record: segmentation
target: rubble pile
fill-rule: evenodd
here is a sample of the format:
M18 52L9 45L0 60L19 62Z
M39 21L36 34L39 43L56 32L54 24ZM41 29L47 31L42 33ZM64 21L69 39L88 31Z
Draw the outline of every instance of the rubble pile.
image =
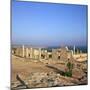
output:
M44 72L39 73L41 72L32 72L29 77L28 76L25 80L21 80L25 83L23 85L22 82L18 81L17 81L13 83L12 84L12 88L15 89L30 88L34 88L49 87L63 86L67 86L78 85L83 84L84 81L84 85L86 80L87 82L87 78L85 76L84 78L84 74L82 77L77 76L80 78L70 77L63 76L57 73L53 72L46 73ZM18 76L19 78L21 77L19 76Z

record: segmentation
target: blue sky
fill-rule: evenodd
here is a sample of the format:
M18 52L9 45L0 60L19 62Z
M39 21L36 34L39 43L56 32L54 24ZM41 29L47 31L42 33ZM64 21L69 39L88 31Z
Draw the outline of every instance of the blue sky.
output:
M72 45L81 46L86 46L87 44L87 19L87 6L83 5L73 5L49 3L45 3L31 2L19 2L13 1L12 4L12 44L24 44L28 45L43 46L58 46L63 45L74 46Z

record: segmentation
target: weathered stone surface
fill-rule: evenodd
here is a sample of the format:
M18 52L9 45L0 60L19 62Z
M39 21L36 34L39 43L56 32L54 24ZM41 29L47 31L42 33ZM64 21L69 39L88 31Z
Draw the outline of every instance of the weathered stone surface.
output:
M12 83L11 84L13 88L18 86L19 84L20 86L20 82L17 81Z
M52 50L52 52L49 52L44 50L44 52L39 48L40 49L36 48L24 48L23 46L23 51L25 55L22 55L22 48L18 48L15 50L16 54L14 55L18 55L19 57L14 56L15 59L20 61L20 60L23 61L25 60L26 64L26 66L27 68L28 63L33 62L34 68L33 66L24 70L23 72L23 67L22 70L23 73L24 71L24 74L21 73L23 77L24 75L25 77L25 71L26 70L28 74L24 79L20 76L21 77L21 81L18 77L19 82L17 81L13 83L12 84L12 88L16 88L18 89L25 88L30 87L28 88L44 87L48 87L61 86L74 85L87 84L87 62L78 62L73 56L71 52L72 51L65 47L63 47L59 49ZM72 68L69 68L67 64L69 62L74 65L73 66ZM18 62L20 63L19 68L22 63L22 68L25 64L24 65L22 62ZM40 65L39 69L37 70L38 67L36 67L37 63L39 67ZM41 71L41 68L45 67L43 68L46 68ZM31 60L29 61L31 62L26 62L26 60ZM20 56L23 57L24 58L19 58ZM17 66L18 63L16 63L16 67ZM40 56L43 55L43 58ZM47 70L50 69L50 71ZM34 70L35 67L35 72ZM72 74L70 75L67 74ZM14 50L13 53L14 54ZM30 63L29 65L31 65ZM42 66L43 63L43 67ZM21 71L21 69L19 70ZM30 73L29 71L30 69ZM45 73L44 71L45 69ZM19 73L20 75L20 71ZM27 59L26 58L27 56ZM28 59L29 58L31 59ZM50 72L51 71L53 72Z
M25 80L24 81L26 85L30 88L35 88L40 87L38 88L43 87L48 87L63 86L67 86L76 85L85 84L87 81L87 77L83 77L85 76L81 77L81 75L80 73L82 73L80 72L79 74L78 70L77 71L77 77L76 77L75 78L73 74L73 77L70 77L63 76L54 72L44 73L46 72L40 72L42 73L38 72L34 72L30 74L30 77L29 77ZM18 89L24 88L28 88L24 85L22 85L18 82L14 82L12 86L12 88L18 88L16 89L20 88ZM80 75L79 77L78 75L79 75L80 74ZM76 72L75 74L76 76Z
M75 68L75 69L72 70L72 77L78 79L80 79L85 76L85 73L80 69Z

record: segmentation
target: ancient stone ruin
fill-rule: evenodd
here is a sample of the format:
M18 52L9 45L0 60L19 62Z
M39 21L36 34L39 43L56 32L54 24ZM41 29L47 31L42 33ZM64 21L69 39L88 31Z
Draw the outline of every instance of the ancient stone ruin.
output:
M47 50L47 49L31 47L27 47L23 45L24 46L17 47L13 47L12 50L12 55L22 58L24 58L26 61L28 58L29 62L30 60L35 61L36 59L36 61L41 63L46 67L51 69L54 71L48 72L31 72L28 77L27 77L24 79L23 80L19 73L18 75L17 73L16 77L17 81L13 82L12 83L12 88L13 90L22 89L34 88L43 87L48 87L65 86L80 85L84 85L87 84L87 63L85 63L87 58L86 54L80 54L76 55L75 52L75 46L74 48L74 52L73 50L69 50L68 47L63 47L55 49L53 49L50 51ZM82 61L77 61L78 58L83 58L81 57L85 57L84 60L84 61L80 62Z
M64 60L64 61L72 57L73 55L73 51L68 49L67 47L63 47L58 49L53 49L51 50L53 51L49 52L46 50L41 49L43 48L38 48L26 47L23 45L24 46L13 48L12 49L12 54L14 54L14 55L26 58L36 59L41 60L39 59L43 59L47 60L45 59L59 60Z

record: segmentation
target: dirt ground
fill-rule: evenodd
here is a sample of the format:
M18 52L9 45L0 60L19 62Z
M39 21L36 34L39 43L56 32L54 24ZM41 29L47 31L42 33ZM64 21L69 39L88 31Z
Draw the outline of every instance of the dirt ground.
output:
M65 72L65 70L68 70L66 66L65 65L67 64L62 64L59 60L59 62L56 60L47 60L41 61L43 60L39 61L41 60L34 60L20 57L12 55L12 65L11 72L12 70L11 75L11 80L12 88L26 88L26 84L29 88L44 87L54 86L56 85L57 87L57 85L61 86L76 85L86 85L87 83L87 76L86 71L85 73L81 67L79 70L78 66L76 69L76 66L73 70L72 68L72 77L67 77L62 75L62 71ZM52 81L52 85L51 83Z
M53 70L49 68L44 65L47 65L41 62L34 62L30 59L23 58L12 55L12 61L11 64L12 62L11 69L11 81L16 81L16 75L19 74L22 78L23 79L27 78L30 74L30 73L35 72L49 72Z

